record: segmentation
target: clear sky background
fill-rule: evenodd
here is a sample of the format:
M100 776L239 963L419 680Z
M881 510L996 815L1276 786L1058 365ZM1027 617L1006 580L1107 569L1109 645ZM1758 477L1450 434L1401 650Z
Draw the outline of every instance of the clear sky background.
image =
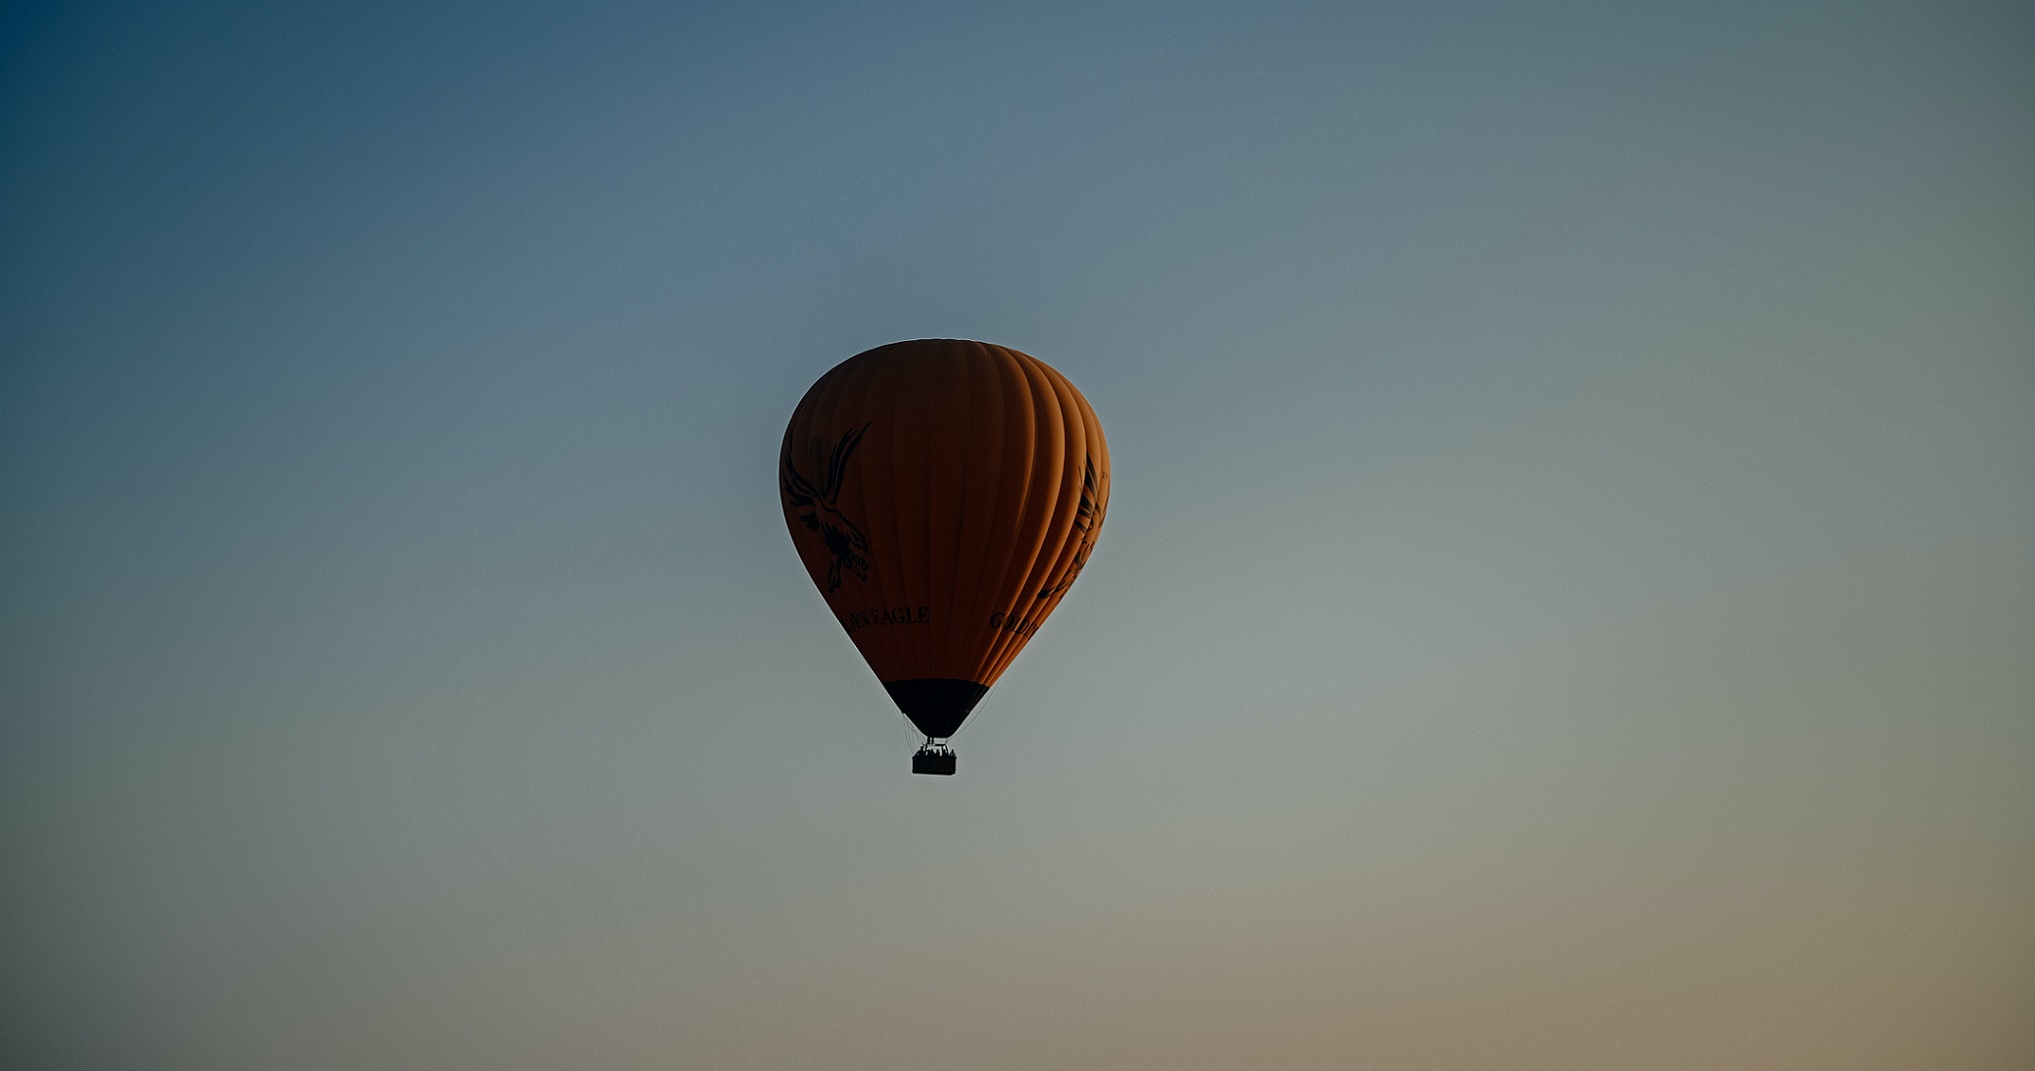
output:
M2035 14L2019 3L836 4L9 4L0 23L0 1064L47 1069L1393 1069L2015 1071L2035 1064ZM773 474L778 436L809 383L862 348L925 335L979 338L1036 354L1082 387L1111 436L1115 500L1092 567L958 738L959 777L909 776L913 737L821 604L785 536Z

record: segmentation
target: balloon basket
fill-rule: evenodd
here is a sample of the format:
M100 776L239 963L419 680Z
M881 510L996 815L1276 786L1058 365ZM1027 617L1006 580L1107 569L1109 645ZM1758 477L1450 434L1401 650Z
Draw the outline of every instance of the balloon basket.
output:
M912 770L913 774L953 775L956 770L956 754L948 747L928 745L915 753L912 760Z

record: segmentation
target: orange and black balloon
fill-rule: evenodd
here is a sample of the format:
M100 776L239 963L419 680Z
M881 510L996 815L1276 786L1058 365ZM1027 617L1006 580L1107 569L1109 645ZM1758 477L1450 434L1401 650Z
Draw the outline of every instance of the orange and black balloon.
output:
M793 543L824 599L896 704L929 741L913 762L918 772L952 773L954 757L944 745L1059 603L1089 559L1109 504L1110 464L1102 429L1086 399L1064 376L1030 355L998 346L962 340L915 340L883 346L854 356L821 376L799 403L785 432L778 471L782 502Z

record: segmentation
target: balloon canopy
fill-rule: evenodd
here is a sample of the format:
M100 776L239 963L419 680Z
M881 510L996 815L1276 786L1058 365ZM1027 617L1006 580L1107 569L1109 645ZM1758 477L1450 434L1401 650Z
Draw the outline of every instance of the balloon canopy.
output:
M979 342L941 339L899 342L860 353L822 375L799 403L784 434L778 474L783 508L794 545L828 606L904 714L932 741L949 738L1059 604L1093 550L1109 501L1110 465L1102 430L1087 400L1064 376L1027 353Z

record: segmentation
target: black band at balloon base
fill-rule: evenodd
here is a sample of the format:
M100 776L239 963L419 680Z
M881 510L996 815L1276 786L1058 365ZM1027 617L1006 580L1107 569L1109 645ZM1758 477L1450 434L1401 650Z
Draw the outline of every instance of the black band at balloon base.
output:
M887 682L883 685L899 708L926 737L934 739L950 738L988 690L987 686L973 681L943 678L921 678Z

